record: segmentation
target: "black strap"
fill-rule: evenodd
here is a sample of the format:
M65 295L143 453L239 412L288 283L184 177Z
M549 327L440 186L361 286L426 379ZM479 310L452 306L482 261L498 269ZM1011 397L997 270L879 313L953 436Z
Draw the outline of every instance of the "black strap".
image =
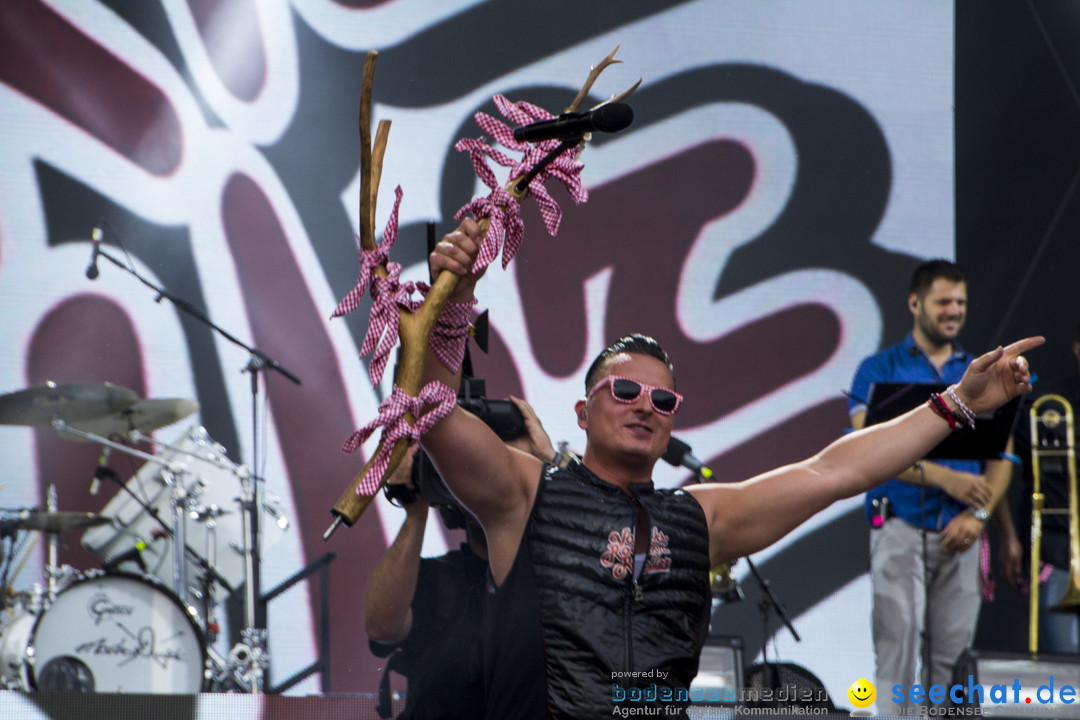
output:
M390 688L390 675L391 671L400 673L399 665L402 655L401 648L398 647L388 656L387 661L379 686L378 699L376 709L379 717L385 719L391 717L392 709L392 702Z

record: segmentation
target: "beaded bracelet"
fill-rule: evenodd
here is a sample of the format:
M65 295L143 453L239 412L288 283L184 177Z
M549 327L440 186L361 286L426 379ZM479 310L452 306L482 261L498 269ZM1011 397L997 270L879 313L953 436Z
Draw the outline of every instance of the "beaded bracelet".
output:
M962 422L947 406L939 393L930 394L927 404L934 413L946 420L949 425L950 430L956 431L962 427Z
M971 428L975 429L975 415L959 398L955 391L956 385L950 385L946 390L946 394L957 406L966 424Z

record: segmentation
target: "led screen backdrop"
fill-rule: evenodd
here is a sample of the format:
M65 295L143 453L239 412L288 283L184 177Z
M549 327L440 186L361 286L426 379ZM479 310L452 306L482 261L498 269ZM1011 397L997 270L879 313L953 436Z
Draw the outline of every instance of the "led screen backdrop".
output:
M53 382L114 382L148 398L187 398L200 403L198 414L155 433L157 443L190 444L191 428L202 425L234 463L252 463L291 524L265 551L261 584L270 588L326 552L334 552L330 599L332 691L374 691L381 666L368 652L358 617L364 581L402 519L382 501L324 543L330 508L375 445L347 457L338 448L351 431L370 420L388 386L372 389L359 353L367 312L329 322L330 311L356 281L359 149L357 115L362 61L367 49L379 49L373 118L392 121L375 227L384 227L396 185L404 190L395 256L413 279L423 279L427 222L448 233L454 212L481 189L455 140L481 135L471 117L498 93L560 111L594 65L618 45L623 64L607 69L593 89L593 104L644 79L631 99L635 123L619 135L595 138L583 157L590 201L577 208L556 188L565 215L557 238L547 236L534 206L525 209L526 241L509 269L491 268L477 292L493 328L488 355L472 349L474 367L492 396L529 398L555 441L584 446L571 411L589 361L607 342L630 330L654 334L673 356L685 402L676 431L727 482L806 456L844 431L846 416L842 395L859 358L903 334L910 323L902 303L910 270L926 256L953 257L953 12L951 3L849 0L543 3L325 0L105 2L9 0L0 7L0 391L9 392ZM866 552L852 499L827 511L754 560L768 571L798 574L800 594L783 599L804 642L780 631L776 650L819 675L836 698L872 670ZM55 486L60 510L99 512L120 490L114 484L88 494L100 448L60 438L48 427L1 427L0 507L44 506L48 486ZM280 595L268 610L273 683L315 660L317 584ZM85 274L94 227L104 230L103 250L301 379L299 386L277 372L260 373L254 402L248 352L104 258L93 282ZM714 631L740 635L761 624L756 608L744 603L719 610ZM102 563L70 533L61 559L82 570ZM40 545L14 582L19 590L43 581ZM222 470L207 481L226 505L238 490L236 477ZM144 463L116 452L108 461L126 480ZM687 472L660 465L655 479L668 487L687 481ZM450 545L433 520L425 552L436 555ZM239 541L239 531L225 530L220 547ZM314 677L293 692L318 691Z

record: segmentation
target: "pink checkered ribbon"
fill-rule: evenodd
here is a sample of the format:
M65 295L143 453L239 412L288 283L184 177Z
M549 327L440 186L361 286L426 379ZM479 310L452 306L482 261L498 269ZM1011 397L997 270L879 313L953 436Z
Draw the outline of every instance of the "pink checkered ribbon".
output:
M522 154L521 159L516 161L478 139L463 139L455 145L456 150L469 152L476 175L493 191L487 198L475 199L454 215L459 220L467 213L479 219L485 217L490 219L489 229L473 270L482 269L495 258L502 247L504 269L508 265L520 245L523 234L519 205L498 183L493 172L487 165L488 158L503 167L510 167L510 178L522 177L560 143L556 138L535 144L516 142L511 128L486 114L477 112L474 117L478 125L498 143L509 149ZM549 235L556 236L561 219L561 211L542 183L549 177L559 180L567 189L576 204L584 203L589 197L579 178L583 167L575 152L568 151L561 154L532 179L528 188L536 200ZM556 117L543 109L526 102L510 103L504 96L496 95L493 99L503 116L520 126Z
M987 532L984 529L980 551L980 570L983 582L982 596L985 601L994 601L994 584L991 571L991 556ZM1039 583L1043 584L1048 580L1053 571L1053 566L1047 563L1040 563ZM1018 578L1017 589L1021 595L1028 595L1030 591L1030 583L1024 578Z
M995 597L995 583L992 576L991 565L991 553L989 540L987 531L985 529L981 535L979 553L979 560L980 572L982 580L982 596L985 601L993 601Z
M1054 566L1048 563L1040 562L1039 583L1042 584L1046 582L1053 572ZM1017 587L1020 594L1025 596L1030 594L1030 585L1026 576L1018 580Z
M400 282L401 264L391 261L387 266L387 275L384 279L375 275L370 289L373 302L369 318L368 329L360 350L360 356L373 352L369 367L369 376L373 385L377 385L380 381L388 361L390 352L398 342L400 318L399 307L414 313L424 301L411 298L412 294L419 290L422 294L426 294L427 286L419 283L408 282L404 283Z
M403 193L399 185L395 190L395 203L381 242L375 250L365 250L361 244L359 248L360 270L358 280L356 285L339 303L332 314L331 318L342 316L357 309L367 289L376 275L376 268L388 261L389 253L394 243L398 229L398 212Z
M460 368L464 358L466 343L469 333L472 308L478 301L473 298L467 302L447 302L429 337L429 346L441 363L455 374Z
M405 438L414 443L451 412L456 402L456 394L444 384L434 381L424 386L417 397L412 397L395 384L392 395L380 405L378 417L352 434L341 447L344 453L352 453L366 441L379 426L384 428L380 442L380 448L358 489L358 494L371 495L376 492L389 465L390 455L398 439ZM407 412L411 413L416 420L412 426L404 419ZM427 414L420 414L424 407L431 404L436 405Z
M1040 584L1046 583L1054 571L1054 566L1048 563L1042 562L1040 565L1040 569L1039 580Z
M520 204L511 194L501 187L495 187L488 196L475 198L459 210L455 215L455 219L459 221L468 214L478 219L485 217L489 218L489 226L473 269L474 274L486 267L498 256L501 248L503 255L503 268L505 268L516 253L523 239L524 231L524 224L520 216Z

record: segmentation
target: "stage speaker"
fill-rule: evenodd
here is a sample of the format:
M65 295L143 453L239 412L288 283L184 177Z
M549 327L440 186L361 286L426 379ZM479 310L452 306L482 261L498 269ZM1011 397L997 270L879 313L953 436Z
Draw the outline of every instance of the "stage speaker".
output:
M1045 653L1034 654L967 650L959 659L954 669L953 688L960 687L958 692L964 699L961 708L973 711L977 707L981 716L993 718L1039 719L1064 718L1080 720L1080 656Z
M815 709L821 712L835 712L836 708L819 678L807 669L794 663L756 663L745 670L746 686L743 695L743 705L748 708L776 709L781 708Z
M693 705L710 706L735 706L741 704L740 697L743 687L743 652L744 642L742 636L709 635L701 653L698 673L692 682L690 688L690 696Z

